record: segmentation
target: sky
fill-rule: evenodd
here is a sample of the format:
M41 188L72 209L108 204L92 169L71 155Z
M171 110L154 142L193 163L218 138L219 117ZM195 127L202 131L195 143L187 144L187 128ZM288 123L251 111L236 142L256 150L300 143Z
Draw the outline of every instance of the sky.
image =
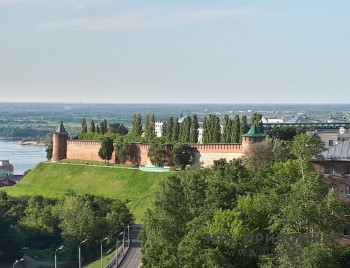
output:
M350 103L350 15L350 1L346 0L255 0L247 1L229 0L48 0L0 0L0 102L66 102L153 103Z

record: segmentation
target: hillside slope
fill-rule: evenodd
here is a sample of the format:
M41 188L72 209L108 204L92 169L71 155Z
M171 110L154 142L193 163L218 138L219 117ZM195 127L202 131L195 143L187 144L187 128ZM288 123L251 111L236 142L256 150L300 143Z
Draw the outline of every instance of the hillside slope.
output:
M67 189L71 189L80 194L88 193L116 199L129 200L128 206L132 211L137 221L142 221L146 210L151 204L151 198L158 185L159 181L166 177L167 173L144 172L134 169L126 169L111 167L105 167L47 163L40 163L16 185L11 187L6 187L6 191L12 196L29 195L42 195L48 197L61 197Z

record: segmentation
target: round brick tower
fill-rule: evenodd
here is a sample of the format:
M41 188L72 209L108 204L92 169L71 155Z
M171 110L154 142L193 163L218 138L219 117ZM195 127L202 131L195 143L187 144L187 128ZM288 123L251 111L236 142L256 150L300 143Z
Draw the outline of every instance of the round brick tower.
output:
M61 120L60 124L56 130L53 134L53 144L52 161L54 162L59 161L63 159L66 159L67 151L67 146L68 134L65 129L63 125L63 121Z
M260 132L259 130L255 124L253 124L253 125L250 129L247 134L242 135L242 145L244 150L247 150L252 144L263 141L265 139L266 135Z

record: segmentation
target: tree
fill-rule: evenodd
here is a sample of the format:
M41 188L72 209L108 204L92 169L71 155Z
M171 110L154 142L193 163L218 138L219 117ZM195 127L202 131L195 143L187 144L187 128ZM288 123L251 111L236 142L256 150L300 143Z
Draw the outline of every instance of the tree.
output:
M170 143L172 142L172 138L174 125L174 121L173 117L170 117L167 124L166 136L166 140L169 144Z
M139 114L134 114L133 117L132 128L130 134L137 137L140 137L142 133L142 116Z
M134 159L134 153L131 145L121 139L122 140L118 141L115 147L115 152L118 162L123 164L127 161L133 161Z
M228 115L225 115L224 119L223 128L223 133L221 137L221 142L224 143L231 143L232 120L230 119Z
M265 132L264 131L262 120L262 114L256 113L254 113L251 118L251 122L253 126L255 124L258 128L261 133Z
M190 164L193 158L194 154L193 148L187 144L180 144L175 146L172 153L173 159L173 160L177 166L178 166L183 170L186 166L186 165Z
M121 123L111 123L113 124L109 124L108 128L108 132L121 135L126 135L128 133L128 129Z
M249 131L249 127L247 121L247 117L244 115L243 114L241 121L240 136L240 143L242 140L242 135L247 133Z
M216 143L220 142L221 132L220 120L219 119L216 115L210 114L209 117L205 117L203 127L204 128L203 135L203 142L206 143Z
M93 120L92 119L90 126L90 132L95 133L96 131L95 124Z
M324 143L320 138L319 136L313 135L307 133L303 133L296 136L295 137L291 147L291 151L298 160L300 164L302 174L303 178L306 170L311 168L310 160L313 158L318 159L322 157L320 153L324 148Z
M174 118L173 123L172 141L173 143L177 143L179 141L179 137L180 125L178 121L178 118Z
M243 157L244 163L250 168L255 171L261 169L264 165L271 164L278 161L284 161L288 159L289 153L289 149L284 141L276 139L266 138L264 141L257 143L251 145L246 153Z
M47 160L51 160L52 159L53 147L53 141L51 140L49 144L47 144L46 152L46 156Z
M191 122L191 118L189 117L187 117L182 123L180 126L179 141L181 143L185 143L189 142L190 138Z
M109 164L109 160L113 159L112 158L112 154L114 150L113 141L110 137L104 137L103 141L102 139L101 147L99 150L98 154L101 159L105 160L105 164L107 159L108 162L108 166Z
M233 118L232 129L231 135L232 134L231 138L231 142L234 143L239 143L241 139L240 134L241 132L240 119L238 115L235 115L234 120Z
M96 127L96 133L99 134L100 134L100 128L98 124Z
M166 161L166 152L164 143L162 143L161 139L157 138L154 138L151 142L149 148L148 155L150 158L151 162L153 165L162 167Z
M177 251L178 245L181 239L184 235L186 231L186 224L188 215L187 210L188 204L181 181L176 175L171 175L160 182L159 191L154 194L158 197L154 201L153 210L149 210L146 212L144 228L142 228L141 239L143 247L143 256L142 267L167 268L180 267Z
M155 133L154 129L155 125L155 116L152 114L148 114L146 115L145 130L145 138L147 142L150 142L154 137L155 139Z
M106 134L108 131L108 126L107 121L105 118L100 124L100 134Z
M87 133L87 123L85 118L82 119L81 128L81 132L83 133Z
M199 126L197 116L195 115L192 116L190 131L190 137L189 142L192 143L198 143L198 130Z

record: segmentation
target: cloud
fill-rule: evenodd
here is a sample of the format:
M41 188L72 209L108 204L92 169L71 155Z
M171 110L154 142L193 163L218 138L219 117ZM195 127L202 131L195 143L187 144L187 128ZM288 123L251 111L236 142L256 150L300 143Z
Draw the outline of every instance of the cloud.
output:
M130 12L107 18L103 18L89 17L66 20L53 21L45 23L41 28L50 29L61 29L65 28L92 31L103 31L126 32L159 29L192 24L209 21L222 18L234 17L238 17L256 14L258 13L256 10L244 8L239 9L204 10L187 11L167 14L160 14L159 10L155 9L146 9L138 11Z

